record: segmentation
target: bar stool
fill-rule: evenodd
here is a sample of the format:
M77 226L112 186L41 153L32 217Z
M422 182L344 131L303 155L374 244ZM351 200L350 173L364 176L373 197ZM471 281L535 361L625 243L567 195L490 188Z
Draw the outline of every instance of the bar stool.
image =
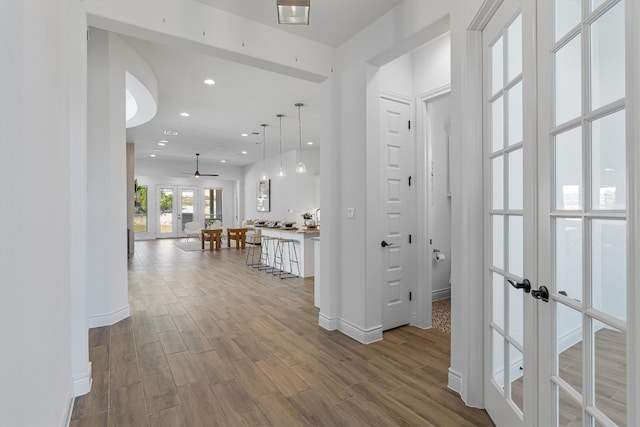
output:
M273 271L273 267L270 263L270 242L273 249L275 249L275 242L278 238L274 237L262 235L261 242L260 260L258 268L259 270L263 270L268 273Z
M261 235L258 233L253 233L248 235L245 242L249 245L247 249L246 264L247 265L255 268L261 266L261 261L262 249L260 249L258 256L258 260L256 263L255 256L256 246L260 246L262 248L261 241Z
M300 277L300 271L299 262L295 245L295 240L291 239L282 239L278 239L276 252L274 258L274 270L279 265L279 274L281 279ZM285 247L286 245L289 263L289 271L284 270L284 253ZM293 264L296 264L297 271L297 275L293 273ZM275 263L277 259L278 264Z

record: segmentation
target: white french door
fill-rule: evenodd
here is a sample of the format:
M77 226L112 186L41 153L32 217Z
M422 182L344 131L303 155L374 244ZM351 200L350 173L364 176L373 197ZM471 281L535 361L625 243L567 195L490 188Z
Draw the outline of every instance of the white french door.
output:
M195 204L196 198L196 188L171 185L158 185L156 192L156 225L156 237L161 238L172 238L185 236L184 229L184 224L191 221L197 220L197 212Z
M483 30L483 93L485 188L485 323L485 408L498 426L512 426L535 425L537 367L536 330L531 321L536 319L535 302L521 288L533 281L535 244L532 167L533 139L531 135L532 123L524 118L535 116L535 103L529 99L533 89L534 74L525 66L523 51L531 51L531 41L523 38L523 26L529 27L532 17L522 1L504 1Z
M540 425L575 426L627 426L627 218L627 193L625 55L625 4L623 0L549 0L539 3L539 52L540 75L539 154L539 281L550 287L549 303L539 305L540 372L539 385Z
M484 84L485 220L485 406L497 426L617 426L638 425L627 407L628 380L637 362L626 356L630 327L627 323L627 297L630 293L629 254L628 167L627 154L632 143L627 134L625 0L540 0L536 2L503 1L483 31Z

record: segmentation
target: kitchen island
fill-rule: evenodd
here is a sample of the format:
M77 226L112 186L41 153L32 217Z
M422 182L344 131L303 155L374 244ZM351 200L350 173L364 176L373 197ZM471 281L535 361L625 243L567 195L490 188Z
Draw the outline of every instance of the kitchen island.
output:
M300 229L272 228L266 227L259 227L263 236L273 237L281 239L289 239L294 240L294 246L298 259L300 270L300 277L314 277L314 242L310 239L313 237L318 237L320 233L320 229L308 229L304 228ZM284 268L288 271L290 267L288 250L283 250L284 264ZM269 264L273 265L274 248L271 245L268 249L269 253ZM295 264L293 266L293 274L298 273Z

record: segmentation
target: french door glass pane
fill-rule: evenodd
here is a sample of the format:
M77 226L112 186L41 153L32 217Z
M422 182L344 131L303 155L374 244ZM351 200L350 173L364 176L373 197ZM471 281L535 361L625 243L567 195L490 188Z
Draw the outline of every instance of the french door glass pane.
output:
M503 38L504 37L500 36L491 48L491 62L492 60L491 73L492 77L491 84L491 94L493 95L503 88Z
M504 392L505 379L504 370L504 337L496 330L492 328L492 352L493 350L492 359L492 377L500 388L500 393Z
M492 252L493 258L492 257L493 266L499 269L504 269L504 217L501 215L493 215L492 224L493 231L492 238L492 242L493 248Z
M626 267L626 221L618 220L598 220L594 219L592 223L592 306L597 309L620 319L626 320L626 288L627 282Z
M568 297L582 302L582 284L583 278L582 257L583 227L581 219L567 218L557 218L555 222L555 288L556 292L564 291Z
M563 390L560 386L556 386L558 401L558 427L579 427L583 426L582 417L583 419L581 406L577 404L569 394Z
M496 326L503 330L505 329L504 322L504 300L505 280L503 276L497 273L492 273L492 320Z
M624 2L620 2L595 21L591 26L591 101L593 110L623 97L625 93L625 43Z
M621 110L592 122L592 203L593 209L604 210L616 209L621 210L626 208L625 124L625 110Z
M508 81L512 80L522 72L522 16L520 13L507 30L508 50L507 54L508 56Z
M591 8L592 12L594 10L603 4L606 0L591 0Z
M164 188L160 190L160 233L169 233L173 232L173 190L169 188Z
M509 153L508 158L509 165L508 198L508 208L514 210L519 210L523 209L523 193L524 189L523 184L523 149L519 149Z
M492 124L491 132L492 148L492 153L503 149L504 145L504 130L503 125L504 121L503 112L504 114L503 105L503 98L502 96L493 101L491 106Z
M523 411L523 380L524 364L523 355L514 345L509 345L510 368L511 395L511 399L520 410Z
M557 375L573 387L577 393L582 394L583 358L583 326L582 328L583 317L581 313L559 302L556 302L557 315L556 322L556 335Z
M512 215L508 217L509 223L509 239L508 237L509 245L508 249L509 251L509 266L508 271L512 274L519 277L523 277L523 217Z
M148 213L147 204L148 186L138 186L138 190L135 195L134 206L134 231L137 233L148 232Z
M623 332L595 320L593 320L593 336L595 351L593 372L595 380L595 406L619 426L626 426L626 380L627 376L626 359L626 336Z
M503 209L504 205L504 156L500 156L493 159L491 163L492 165L492 209L497 210Z
M523 138L523 104L522 81L508 91L508 145L512 145L521 142Z
M188 190L181 190L181 219L180 230L184 230L184 225L188 222L194 221L194 192L193 188Z
M556 210L579 210L582 206L582 193L581 189L582 173L582 129L578 127L555 136L555 188Z
M581 68L581 35L578 35L560 49L555 55L555 120L556 126L567 121L578 117L582 111L582 92L581 87L582 83Z
M582 0L555 0L554 4L555 14L555 41L559 40L563 37L580 22L582 13Z
M509 336L522 347L523 344L523 300L524 292L509 285L508 291L509 303Z

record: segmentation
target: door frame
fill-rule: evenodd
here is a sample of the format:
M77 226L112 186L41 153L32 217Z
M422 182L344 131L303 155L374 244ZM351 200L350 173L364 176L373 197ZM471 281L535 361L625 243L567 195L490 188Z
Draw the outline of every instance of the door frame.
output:
M192 221L199 221L199 219L202 214L200 207L202 202L199 199L200 190L201 186L196 185L172 184L156 184L154 193L155 199L154 203L155 217L155 227L154 234L155 238L179 238L184 237L187 235L181 227L182 218L181 217L182 212L180 212L182 206L181 201L183 189L192 190L194 194L193 209L193 217ZM171 235L161 235L160 230L160 214L161 216L159 192L163 188L170 188L175 192L173 198L172 209L176 225L175 236Z
M432 142L429 137L429 114L427 110L427 104L447 96L451 97L451 83L422 94L418 96L415 103L416 107L416 152L416 192L416 232L417 240L416 255L418 262L416 266L416 295L415 306L411 319L414 326L425 329L432 327L432 305L433 291L431 253L433 245L429 243L429 239L432 234L431 222L431 216L429 208L432 195L430 180L429 166L432 156L431 146ZM448 164L449 174L452 173Z

